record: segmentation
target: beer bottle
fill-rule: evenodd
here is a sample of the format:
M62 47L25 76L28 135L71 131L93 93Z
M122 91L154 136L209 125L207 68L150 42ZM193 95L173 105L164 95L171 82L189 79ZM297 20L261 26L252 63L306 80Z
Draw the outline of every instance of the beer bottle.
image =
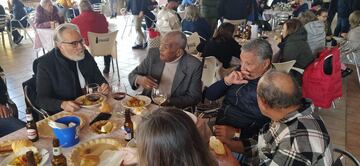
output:
M27 108L26 111L26 118L27 124L26 122L27 135L28 139L32 141L32 142L36 142L39 138L37 127L32 115L31 109L29 108Z
M26 166L37 166L37 163L36 163L33 151L28 151L27 153L26 151L26 156L27 162Z
M133 124L131 120L130 111L130 109L126 109L125 112L125 117L124 128L126 133L125 134L125 141L130 141L133 137L134 139L134 135Z
M62 154L61 149L59 145L59 140L55 138L53 140L53 159L51 161L52 166L66 166L67 164L67 162L65 156Z

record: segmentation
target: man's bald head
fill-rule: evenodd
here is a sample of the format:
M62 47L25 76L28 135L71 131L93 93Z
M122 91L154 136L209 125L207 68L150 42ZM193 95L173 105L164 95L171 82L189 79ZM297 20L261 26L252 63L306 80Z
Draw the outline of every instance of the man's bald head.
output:
M270 70L264 74L259 81L257 88L257 95L271 108L287 108L291 106L295 106L300 104L301 102L302 94L300 89L296 82L297 81L294 81L292 77L286 73L274 70Z

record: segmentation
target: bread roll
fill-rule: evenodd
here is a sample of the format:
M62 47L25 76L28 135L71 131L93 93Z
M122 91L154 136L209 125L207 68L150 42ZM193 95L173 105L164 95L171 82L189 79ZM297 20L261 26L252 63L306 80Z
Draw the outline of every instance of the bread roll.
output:
M33 145L31 141L27 140L16 140L18 141L14 141L11 146L13 151L15 152L13 153L16 153L20 151L20 149L24 148L25 147L31 147Z
M214 136L211 136L210 139L209 145L212 150L217 154L220 155L224 155L225 153L225 149L223 143L218 139Z

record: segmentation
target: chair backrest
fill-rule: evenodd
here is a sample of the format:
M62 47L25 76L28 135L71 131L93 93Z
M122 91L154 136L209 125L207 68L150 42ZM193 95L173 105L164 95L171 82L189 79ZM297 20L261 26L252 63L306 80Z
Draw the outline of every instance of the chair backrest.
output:
M102 13L102 3L96 3L92 4L93 11L100 13Z
M89 47L89 51L92 55L93 56L102 56L111 55L114 57L116 57L116 50L115 44L116 46L116 38L118 31L117 29L116 31L107 33L98 33L88 32Z
M197 49L197 47L200 43L200 37L198 33L197 32L191 33L192 32L187 32L184 34L189 34L191 35L187 36L187 44L186 51L189 53L197 53L196 47Z
M214 56L209 56L211 57L205 57L204 60L202 75L202 77L201 79L203 83L203 87L208 87L212 84L216 82L218 80L219 72L220 68L222 67L222 63L217 60Z
M0 31L3 31L5 29L6 25L6 15L4 14L0 14Z
M292 68L293 66L296 62L296 60L292 60L290 61L279 63L272 63L274 66L276 70L284 72L289 73L289 72Z
M348 151L337 148L333 148L334 161L332 165L333 166L341 166L345 165L344 163L345 157L349 159L351 160L345 160L347 161L346 165L351 165L360 166L360 162L354 155L349 152ZM348 163L351 162L352 164Z

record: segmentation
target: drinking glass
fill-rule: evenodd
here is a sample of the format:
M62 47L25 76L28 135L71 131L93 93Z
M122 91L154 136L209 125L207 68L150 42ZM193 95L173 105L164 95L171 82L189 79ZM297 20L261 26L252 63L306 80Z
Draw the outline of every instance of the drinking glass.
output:
M86 90L87 94L90 94L98 92L99 86L97 83L91 83L86 85Z
M161 107L161 103L162 105L167 99L167 98L166 94L160 91L159 89L153 88L152 90L151 97L154 103L155 103L160 107Z
M115 112L119 115L125 114L124 113L124 109L121 107L119 102L125 98L127 93L126 86L122 83L118 82L114 84L113 83L111 87L112 91L111 96L113 99L117 101L114 110L115 108Z

